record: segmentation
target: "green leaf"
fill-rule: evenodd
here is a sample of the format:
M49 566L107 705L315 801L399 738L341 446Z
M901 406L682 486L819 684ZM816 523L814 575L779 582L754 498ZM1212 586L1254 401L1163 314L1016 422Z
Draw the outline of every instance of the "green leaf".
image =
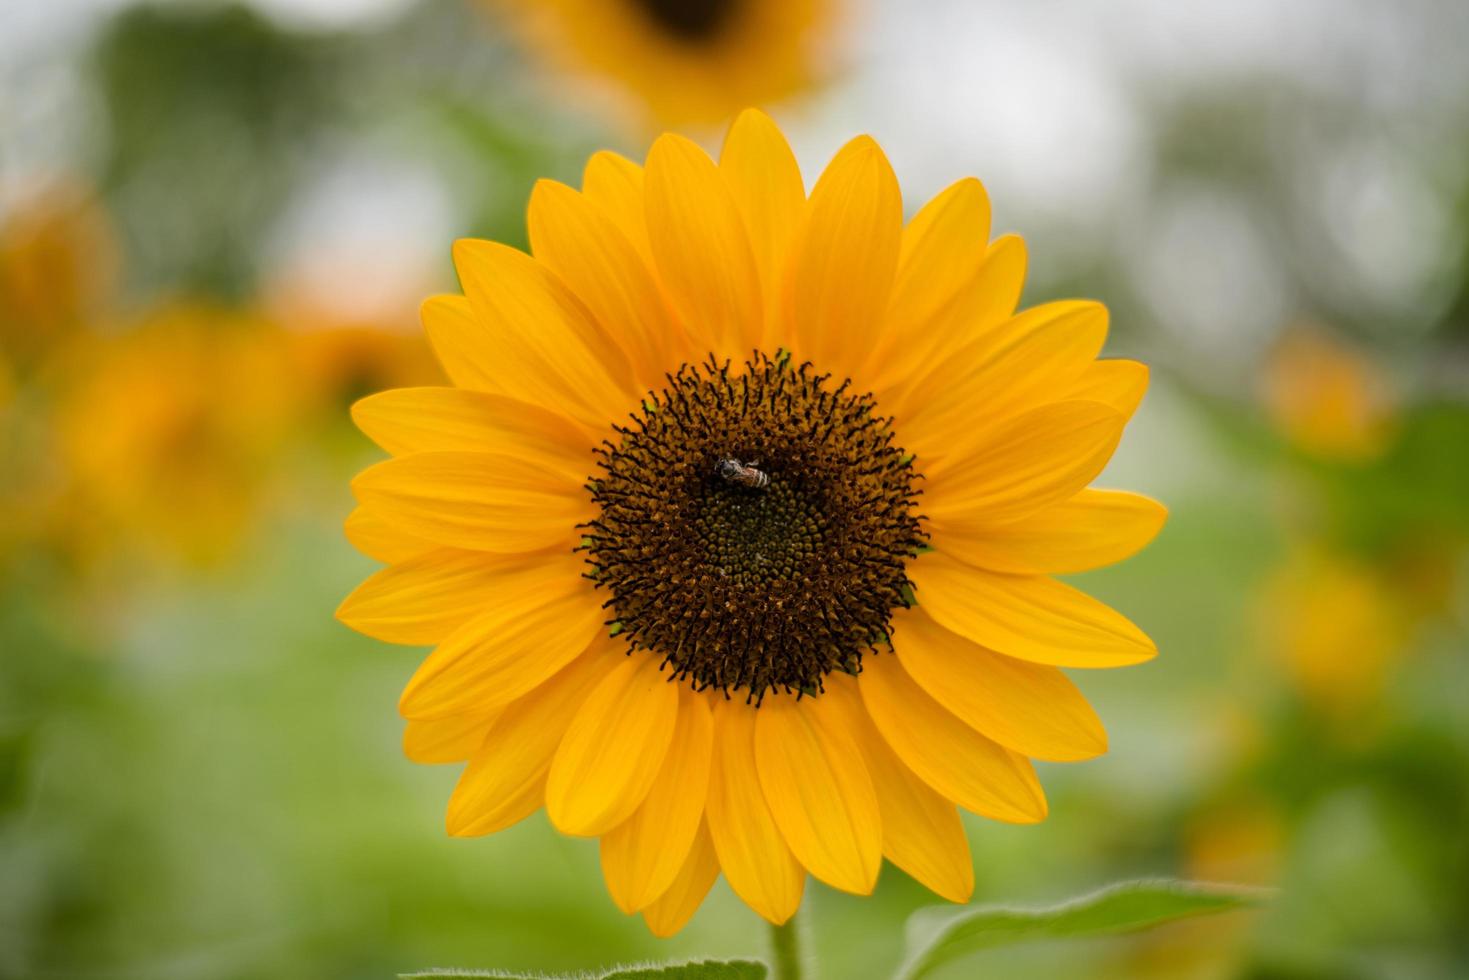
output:
M1166 880L1146 880L1117 884L1080 898L1050 907L1032 909L995 907L921 909L908 921L909 958L899 973L901 980L914 980L962 957L983 949L1036 940L1095 937L1143 930L1175 920L1259 905L1270 895L1267 891L1244 887Z
M767 975L767 967L759 962L740 960L724 961L706 960L678 964L618 966L601 972L557 975L545 974L529 974L494 971L435 970L400 975L400 980L442 980L447 977L462 980L763 980Z
M673 980L763 980L768 975L765 964L751 961L714 961L710 960L678 965L620 968L603 975L602 980Z

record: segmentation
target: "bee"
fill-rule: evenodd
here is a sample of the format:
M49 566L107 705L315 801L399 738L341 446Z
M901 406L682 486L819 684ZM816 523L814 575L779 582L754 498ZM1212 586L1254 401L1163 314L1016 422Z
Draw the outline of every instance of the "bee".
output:
M730 483L750 488L763 489L769 485L769 475L757 468L759 464L758 459L746 465L733 458L726 457L719 460L716 469L717 474Z

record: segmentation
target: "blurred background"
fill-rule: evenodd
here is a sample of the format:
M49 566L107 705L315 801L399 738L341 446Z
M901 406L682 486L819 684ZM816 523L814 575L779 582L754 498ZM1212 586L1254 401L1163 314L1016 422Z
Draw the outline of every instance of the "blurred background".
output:
M448 246L461 235L524 243L524 204L539 175L577 183L587 153L608 146L640 159L653 132L675 126L713 146L743 104L765 104L792 137L809 181L850 134L872 132L892 156L910 212L952 180L973 173L989 186L999 231L1021 231L1031 244L1026 303L1081 294L1112 306L1112 352L1152 363L1153 387L1103 484L1150 491L1173 510L1162 536L1138 558L1080 581L1150 631L1163 653L1138 669L1075 675L1108 722L1114 750L1094 764L1042 767L1053 815L1039 828L971 822L979 901L1050 902L1125 876L1172 875L1280 886L1270 909L1128 938L985 954L952 977L1462 978L1469 975L1469 65L1469 8L1458 0L1039 3L877 0L257 0L247 3L7 2L0 45L0 976L47 978L376 978L435 965L561 970L646 958L762 953L764 925L721 885L681 935L659 943L605 898L594 843L559 837L539 815L491 839L448 839L442 814L457 772L403 759L395 701L419 654L352 635L330 613L371 567L341 537L350 474L376 457L345 411L363 393L439 379L416 324L419 299L455 287ZM889 866L871 900L809 886L805 917L827 977L879 976L899 960L904 918L935 898Z

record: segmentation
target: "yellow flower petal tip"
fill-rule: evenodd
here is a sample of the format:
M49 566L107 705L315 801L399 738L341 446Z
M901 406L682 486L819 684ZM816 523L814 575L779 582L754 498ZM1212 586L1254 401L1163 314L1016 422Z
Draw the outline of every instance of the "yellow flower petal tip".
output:
M1031 760L1079 762L1107 752L1108 732L1065 669L1125 667L1155 656L1155 643L1125 616L1055 578L1127 559L1159 534L1167 509L1143 495L1093 488L1148 385L1145 365L1100 358L1109 325L1105 306L1083 299L1017 310L1028 255L1016 236L989 240L990 200L977 179L959 179L904 224L901 192L882 148L868 135L847 142L807 192L789 145L769 116L753 108L738 115L717 161L682 135L654 141L644 167L611 153L593 154L580 189L546 179L533 188L528 219L531 253L468 238L452 247L465 294L426 300L422 322L449 384L373 395L353 405L353 419L390 456L352 480L358 503L344 530L358 549L384 563L335 612L350 627L386 641L433 647L401 695L405 753L417 762L465 764L445 817L451 836L493 834L544 807L558 831L599 840L601 869L615 905L664 937L687 924L718 876L760 917L782 924L799 908L808 875L858 895L873 891L885 858L945 899L966 901L975 885L960 809L1014 824L1043 821L1049 806Z
M773 132L785 140L773 118L765 110L755 107L748 107L741 110L735 117L730 129L731 134L752 127Z

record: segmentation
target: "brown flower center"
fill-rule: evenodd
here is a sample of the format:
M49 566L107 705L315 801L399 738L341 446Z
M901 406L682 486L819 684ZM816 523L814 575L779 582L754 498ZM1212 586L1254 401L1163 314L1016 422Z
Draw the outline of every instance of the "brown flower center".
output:
M863 652L888 639L891 612L911 595L905 564L923 547L911 458L894 444L890 420L876 415L871 395L852 396L847 382L832 387L829 376L757 353L740 374L715 363L681 367L661 394L650 396L631 427L615 427L618 439L601 450L601 473L588 484L601 515L588 526L585 545L593 579L607 590L616 628L633 644L660 653L679 678L689 678L696 688L742 689L756 703L771 689L817 694L828 671L858 672Z
M640 9L658 29L680 41L691 44L707 43L717 38L741 5L741 0L632 0L634 6Z

